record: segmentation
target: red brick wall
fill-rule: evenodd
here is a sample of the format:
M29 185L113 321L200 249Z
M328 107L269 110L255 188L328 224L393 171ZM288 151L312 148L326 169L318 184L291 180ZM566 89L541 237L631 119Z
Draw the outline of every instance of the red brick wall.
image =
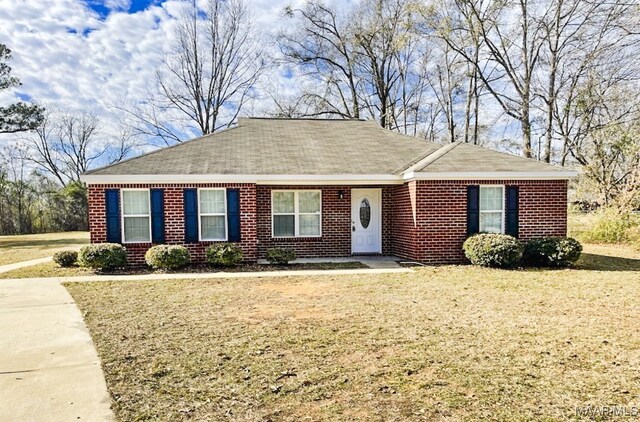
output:
M105 189L138 188L164 188L165 234L165 244L182 244L188 248L194 262L202 262L204 258L204 252L207 246L215 242L184 243L183 189L191 188L223 187L240 189L241 240L239 244L243 251L246 262L257 260L256 203L256 188L254 184L151 184L121 185L115 184L111 185L89 185L89 229L91 233L91 243L97 243L106 242ZM150 243L127 243L126 246L129 263L140 264L144 263L144 254L153 245Z
M562 180L544 181L506 181L416 181L416 219L415 224L411 212L411 200L413 185L397 186L394 191L394 215L392 249L393 254L405 258L427 263L459 263L466 262L461 246L466 238L466 198L468 185L498 184L519 186L519 235L521 240L550 235L561 236L566 235L567 213L567 182Z
M217 187L240 188L241 246L247 261L263 258L268 248L276 246L294 248L299 257L349 256L351 252L351 189L358 186L257 186L253 184L157 184L119 185L89 185L89 223L92 243L106 242L106 227L104 190L114 188L163 188L165 192L165 236L167 244L184 244L183 188ZM490 184L519 185L520 189L519 216L520 238L524 240L541 236L566 234L567 181L414 181L402 185L382 187L382 222L383 254L392 254L406 259L430 263L451 263L466 262L461 248L466 236L466 189L467 185ZM271 189L322 189L322 238L275 239L271 237ZM144 254L151 243L125 244L131 263L144 263ZM195 262L202 261L205 249L212 241L187 244ZM337 198L340 190L344 191L344 199ZM361 186L370 189L376 186Z
M415 196L417 182L412 181L402 185L394 186L392 190L392 217L391 231L393 235L391 239L391 250L392 254L409 260L415 260L415 240L416 232L413 214L413 208L416 203L412 200Z
M262 185L257 187L258 214L258 257L264 257L267 249L274 247L285 247L295 249L297 257L342 257L351 255L351 188L381 188L380 186L282 186L276 185L270 186ZM299 190L308 189L312 190L322 189L322 236L318 238L272 238L271 203L271 190L286 189ZM382 245L383 254L391 253L392 187L382 187ZM339 200L338 191L344 191L344 198Z

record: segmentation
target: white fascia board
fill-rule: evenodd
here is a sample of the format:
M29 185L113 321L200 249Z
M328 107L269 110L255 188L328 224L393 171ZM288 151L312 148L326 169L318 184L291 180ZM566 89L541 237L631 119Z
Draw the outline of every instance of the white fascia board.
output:
M403 184L402 176L387 174L353 174L331 175L236 175L232 174L212 175L98 175L88 174L81 176L81 181L88 184L122 184L173 183L248 183L278 185L330 185L351 184L366 185L389 184Z
M566 170L568 171L530 172L515 172L507 171L485 172L408 172L403 175L404 181L417 180L561 180L570 179L576 177L578 173L575 171Z
M214 183L253 183L261 185L387 185L400 184L412 180L557 180L570 179L577 176L577 171L527 172L515 172L503 171L501 172L407 172L401 176L389 174L356 174L328 175L235 175L231 174L209 175L97 175L89 174L81 176L81 181L88 184L161 184Z

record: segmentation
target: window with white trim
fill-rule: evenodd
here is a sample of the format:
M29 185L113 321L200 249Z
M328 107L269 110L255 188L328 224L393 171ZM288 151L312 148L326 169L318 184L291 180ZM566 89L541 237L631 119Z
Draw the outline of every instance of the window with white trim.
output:
M321 190L308 190L292 191L274 190L272 193L272 237L317 237L321 236Z
M480 199L479 214L479 231L487 233L504 233L504 205L505 201L504 196L504 186L480 186L479 199Z
M226 199L226 190L223 188L214 188L212 189L198 189L198 204L199 226L199 235L201 241L226 241L227 237Z
M121 191L122 207L122 225L123 243L147 242L151 242L151 222L150 199L150 191L147 189L124 189Z

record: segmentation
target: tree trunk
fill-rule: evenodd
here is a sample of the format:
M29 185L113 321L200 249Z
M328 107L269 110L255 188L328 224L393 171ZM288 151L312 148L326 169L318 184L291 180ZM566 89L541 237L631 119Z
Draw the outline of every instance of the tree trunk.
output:
M467 143L469 142L469 138L471 118L471 107L473 91L473 76L471 75L469 79L469 84L466 101L465 108L465 125L464 142Z

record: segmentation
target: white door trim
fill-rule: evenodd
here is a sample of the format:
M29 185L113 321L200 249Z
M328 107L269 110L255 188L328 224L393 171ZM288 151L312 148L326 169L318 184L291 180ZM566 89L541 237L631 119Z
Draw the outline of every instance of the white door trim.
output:
M351 217L352 221L351 228L351 254L382 254L382 188L363 189L355 188L351 190ZM355 201L359 198L363 191L371 193L372 216L374 214L373 209L376 207L375 215L377 216L377 247L375 250L365 251L355 251L355 243L356 233L355 228L358 224L359 215L354 211L357 210ZM358 200L358 206L361 201Z

